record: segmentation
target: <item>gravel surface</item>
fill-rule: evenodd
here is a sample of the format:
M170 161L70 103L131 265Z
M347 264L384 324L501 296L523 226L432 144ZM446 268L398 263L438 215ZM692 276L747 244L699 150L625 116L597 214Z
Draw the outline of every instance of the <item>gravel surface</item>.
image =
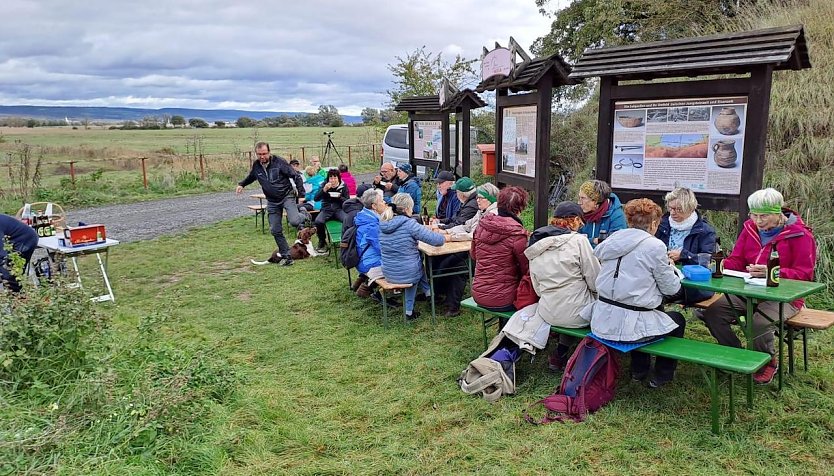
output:
M89 224L100 223L106 225L108 237L124 242L128 242L152 239L160 235L180 233L192 228L244 216L252 217L252 212L245 206L258 203L248 195L261 192L260 187L256 183L248 186L240 196L236 196L233 191L174 198L67 211L67 225L77 225L79 221ZM357 184L370 181L374 174L356 174Z

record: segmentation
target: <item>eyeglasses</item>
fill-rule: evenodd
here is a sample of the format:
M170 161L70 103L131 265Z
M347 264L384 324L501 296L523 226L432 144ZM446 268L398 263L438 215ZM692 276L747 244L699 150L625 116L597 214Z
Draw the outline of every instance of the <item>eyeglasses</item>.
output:
M580 195L578 198L578 201L581 202L591 202L592 200L588 197Z
M767 214L753 213L749 213L748 216L751 220L756 221L760 221L766 219L771 216L776 214Z
M671 213L681 213L683 212L683 208L680 206L667 206L667 210Z

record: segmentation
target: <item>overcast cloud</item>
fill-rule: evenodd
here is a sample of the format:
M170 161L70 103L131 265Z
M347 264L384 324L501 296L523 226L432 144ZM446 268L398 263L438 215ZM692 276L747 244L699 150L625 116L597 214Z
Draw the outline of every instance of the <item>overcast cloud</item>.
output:
M191 0L126 2L110 0L88 0L83 2L4 0L0 15L0 105L128 106L153 108L172 107L285 111L316 111L320 104L334 104L342 114L357 114L365 107L383 108L393 79L386 66L425 44L428 52L442 52L448 60L458 53L469 59L478 59L483 46L490 48L497 41L505 46L511 34L528 52L532 42L549 31L550 20L539 14L534 0L312 1L197 1Z

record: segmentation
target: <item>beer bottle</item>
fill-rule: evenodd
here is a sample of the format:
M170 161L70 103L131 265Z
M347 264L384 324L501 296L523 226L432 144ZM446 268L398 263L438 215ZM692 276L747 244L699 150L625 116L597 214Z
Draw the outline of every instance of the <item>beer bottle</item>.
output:
M779 286L780 278L780 262L778 252L774 246L770 255L767 265L767 270L766 285L769 287L775 287Z
M597 244L599 244L601 243L607 238L608 232L607 230L600 230L598 237L598 241Z
M423 206L421 217L422 224L425 225L429 225L430 223L429 221L430 219L427 208L426 206Z
M715 249L712 258L711 262L712 278L723 278L723 261L725 258L725 254L720 244L720 238L716 238Z

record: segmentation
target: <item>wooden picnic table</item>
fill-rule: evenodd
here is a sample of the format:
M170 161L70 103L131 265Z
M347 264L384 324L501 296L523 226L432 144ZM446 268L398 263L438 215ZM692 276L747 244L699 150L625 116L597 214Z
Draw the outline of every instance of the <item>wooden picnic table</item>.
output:
M471 257L469 253L472 241L453 241L447 242L440 246L433 246L422 242L418 242L418 249L425 257L427 273L427 278L430 284L431 295L430 297L432 316L432 322L436 322L436 309L434 279L440 277L467 274L471 283L472 275ZM466 266L449 270L436 274L433 268L433 258L437 256L449 255L466 251L467 255Z

